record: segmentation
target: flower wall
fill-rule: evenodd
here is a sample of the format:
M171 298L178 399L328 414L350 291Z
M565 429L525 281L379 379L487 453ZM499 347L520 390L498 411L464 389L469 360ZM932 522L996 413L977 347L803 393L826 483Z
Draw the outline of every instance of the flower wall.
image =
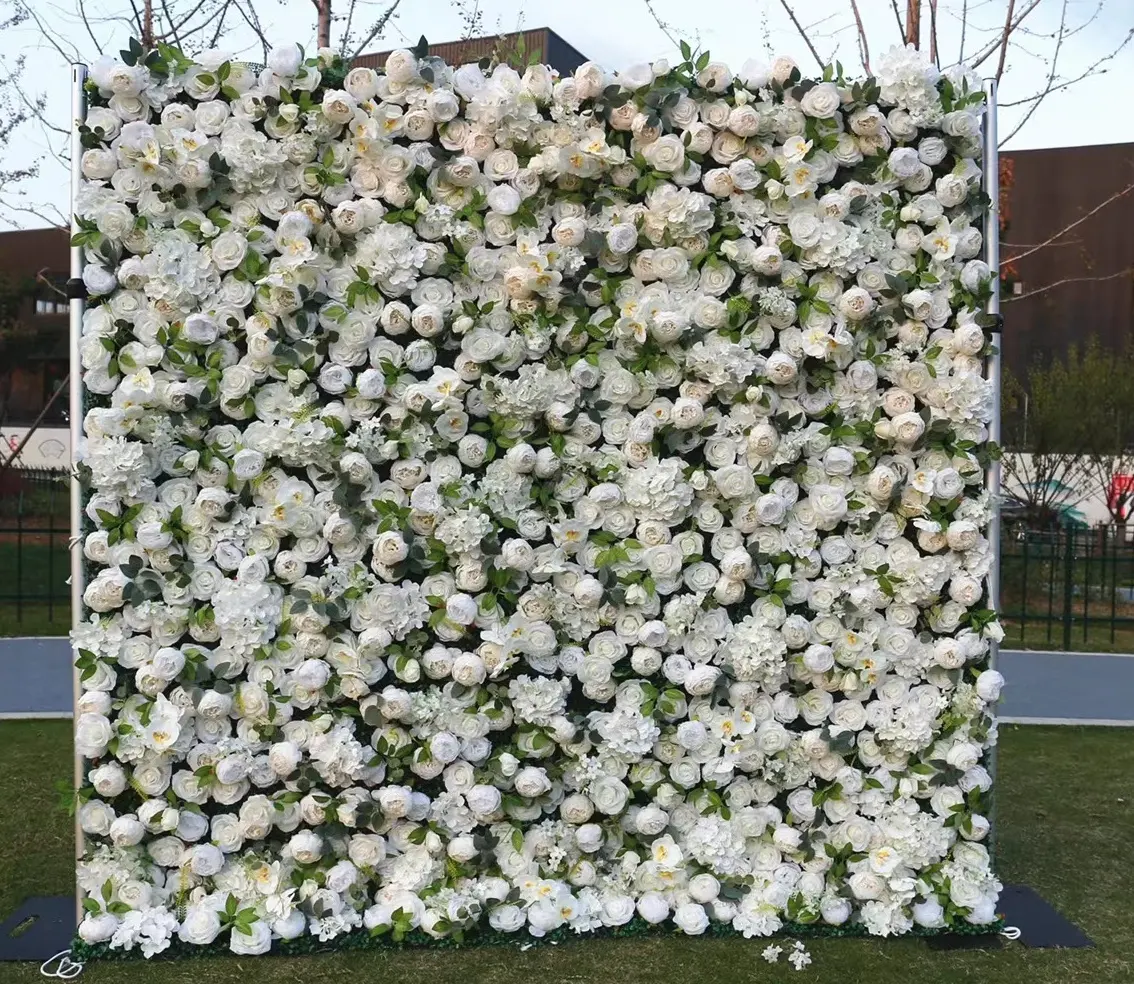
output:
M993 392L981 369L991 343L979 315L990 288L981 239L980 87L964 72L941 75L913 49L887 53L874 79L805 79L790 58L731 70L701 54L611 74L590 62L565 79L543 67L449 66L420 52L396 51L381 74L283 45L260 73L221 54L133 47L92 67L77 214L90 296L83 332L86 621L74 635L83 688L77 723L85 942L153 954L179 941L255 954L301 936L461 937L475 929L539 936L661 923L695 935L718 923L750 938L813 922L883 935L994 922L998 888L985 845L998 674L986 668L996 617L984 607L991 507L983 481Z

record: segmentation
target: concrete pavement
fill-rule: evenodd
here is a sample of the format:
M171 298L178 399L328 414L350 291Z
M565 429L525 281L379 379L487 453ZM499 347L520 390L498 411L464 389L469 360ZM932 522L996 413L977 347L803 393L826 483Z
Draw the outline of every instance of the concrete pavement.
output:
M1009 723L1082 723L1134 725L1134 655L1096 654L1006 650L1000 653L999 667L1007 682L999 709L1001 719ZM69 717L71 709L71 655L68 640L57 638L0 638L0 718L39 717Z

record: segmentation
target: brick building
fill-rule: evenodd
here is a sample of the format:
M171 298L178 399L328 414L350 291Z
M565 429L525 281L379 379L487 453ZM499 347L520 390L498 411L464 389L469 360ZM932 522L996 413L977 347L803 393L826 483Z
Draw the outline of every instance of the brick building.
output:
M4 320L7 326L0 339L0 453L5 454L18 443L68 374L68 303L58 290L66 280L69 266L68 232L54 228L0 232L0 285L5 305ZM27 466L65 468L68 462L67 401L65 394L54 402L38 430L20 457L20 463Z
M1103 347L1120 349L1130 342L1134 321L1134 143L1031 150L1002 155L1002 208L1005 218L1001 236L1001 256L1005 274L1003 350L1005 365L1020 378L1034 361L1059 357L1069 346L1095 336Z

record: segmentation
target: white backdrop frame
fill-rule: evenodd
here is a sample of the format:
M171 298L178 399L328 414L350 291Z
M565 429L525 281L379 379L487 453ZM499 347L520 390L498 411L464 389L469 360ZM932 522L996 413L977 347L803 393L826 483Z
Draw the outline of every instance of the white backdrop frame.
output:
M990 285L991 289L985 311L994 321L992 328L993 351L985 361L985 375L991 384L993 405L988 440L999 446L1001 440L1002 326L1000 315L1000 209L997 80L989 78L984 81L985 107L982 132L983 140L981 168L983 189L988 199L984 218L983 239L983 254L991 273ZM1001 462L995 458L990 460L985 473L985 485L992 502L992 514L987 533L991 549L991 563L987 581L988 608L1000 613L1001 510ZM988 752L988 770L992 779L989 840L990 853L995 863L997 839L996 806L996 790L998 755L997 745L993 743ZM989 669L997 669L1000 644L995 638L990 640Z
M71 459L70 505L70 537L71 623L74 630L83 619L83 597L85 586L85 563L82 541L84 511L83 492L78 473L85 407L80 350L85 301L81 288L84 263L84 248L72 246L70 250L69 315L69 416ZM76 200L81 186L81 161L83 150L79 128L86 118L87 104L85 86L89 69L84 63L72 63L71 68L71 179L70 196L72 237L78 233ZM79 819L79 809L76 801L74 815L76 874L75 888L76 926L83 919L82 892L77 880L78 864L85 852L84 835ZM82 694L79 669L72 662L73 703L72 712L73 726L78 726L78 701ZM76 795L83 782L83 761L72 743L74 786Z

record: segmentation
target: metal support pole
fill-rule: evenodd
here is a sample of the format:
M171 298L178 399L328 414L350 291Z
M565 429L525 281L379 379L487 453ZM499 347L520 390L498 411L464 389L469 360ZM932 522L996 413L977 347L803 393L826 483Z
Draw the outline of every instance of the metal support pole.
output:
M999 446L1001 439L1001 357L1002 339L1000 330L999 169L997 122L997 82L993 78L984 81L985 108L981 170L983 189L989 200L984 220L983 241L985 260L991 271L991 291L986 307L986 313L994 318L993 351L985 361L986 378L991 382L992 416L989 426L988 440ZM991 498L992 514L987 534L991 548L991 563L987 581L988 608L1000 612L1001 504L1001 467L999 461L991 461L985 473L985 485ZM991 801L989 847L995 859L996 835L995 787L997 771L997 749L994 745L988 756L988 770L993 780L993 795ZM999 643L991 641L988 667L997 668Z
M69 302L70 345L69 415L72 473L70 487L70 562L72 628L77 628L83 619L84 561L82 546L83 516L83 497L77 471L83 426L84 406L80 349L85 303L82 298L72 296ZM71 140L71 236L80 232L76 221L77 199L81 184L81 162L83 151L79 126L85 119L87 106L84 86L87 78L87 67L79 62L71 65L72 83ZM76 880L75 885L76 926L83 917L81 894L77 878L77 866L84 853L84 838L76 802L75 827ZM82 279L84 264L83 246L70 248L70 278ZM73 667L73 725L78 726L78 701L82 694L79 671ZM73 750L74 768L74 786L77 793L84 779L82 757Z

